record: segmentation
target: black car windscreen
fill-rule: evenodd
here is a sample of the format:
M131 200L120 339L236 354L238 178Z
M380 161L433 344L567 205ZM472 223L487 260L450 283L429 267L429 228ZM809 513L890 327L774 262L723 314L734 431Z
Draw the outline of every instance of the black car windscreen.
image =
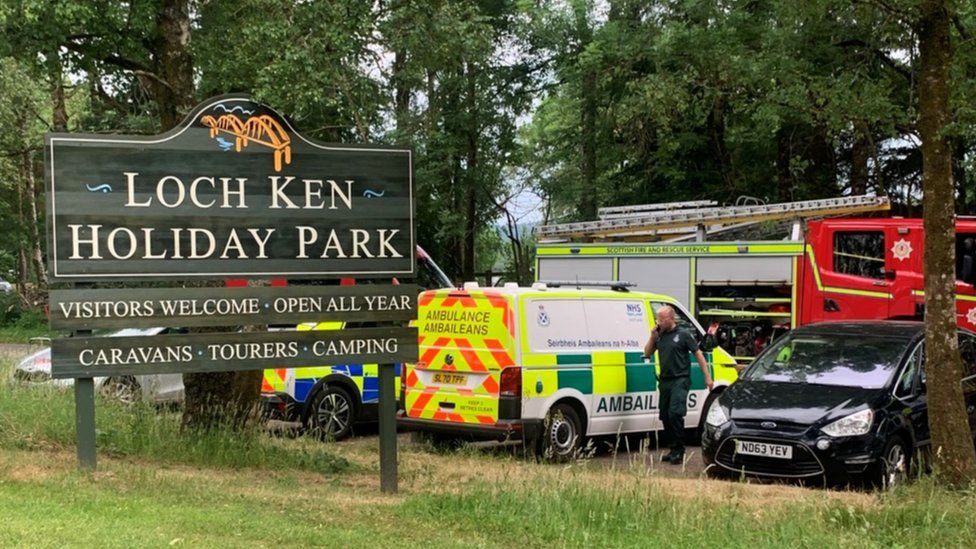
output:
M803 383L859 387L874 389L885 387L906 350L908 342L902 339L859 335L855 336L838 334L797 335L791 334L778 341L752 365L744 375L744 379L794 383Z

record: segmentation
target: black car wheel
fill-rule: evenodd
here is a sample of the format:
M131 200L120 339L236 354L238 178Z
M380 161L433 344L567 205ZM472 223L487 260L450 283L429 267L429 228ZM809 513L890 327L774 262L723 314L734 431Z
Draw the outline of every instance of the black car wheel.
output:
M911 469L911 456L907 450L907 446L901 437L895 436L888 440L881 455L874 485L884 490L890 490L908 481Z
M571 406L564 404L556 404L550 410L546 418L542 434L542 455L549 460L559 462L568 461L575 457L582 443L582 431L581 422L576 412Z
M323 439L338 440L348 437L351 433L354 416L354 403L352 397L342 388L332 385L327 385L317 393L312 403L310 415L310 421L313 431Z

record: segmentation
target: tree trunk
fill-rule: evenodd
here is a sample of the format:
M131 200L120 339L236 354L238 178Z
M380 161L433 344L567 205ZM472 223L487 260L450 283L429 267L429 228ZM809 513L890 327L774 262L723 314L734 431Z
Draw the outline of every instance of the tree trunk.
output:
M156 22L156 38L153 57L155 72L158 77L153 86L155 99L158 107L161 125L164 130L170 129L178 124L185 113L192 105L194 88L192 59L189 48L190 34L189 0L163 0Z
M26 207L28 216L27 221L27 227L30 250L30 259L35 274L36 292L42 292L46 287L46 273L43 254L39 232L39 220L37 202L37 192L32 153L26 150L22 153L21 162L21 171L25 186L25 194L27 201Z
M810 129L807 153L808 167L804 174L805 183L803 196L797 199L809 199L833 197L838 194L837 175L837 161L831 138L825 126L817 126Z
M951 158L951 151L943 132L949 122L950 14L946 0L927 0L922 3L918 27L920 62L919 99L919 131L922 142L923 166L924 221L925 333L928 408L936 475L950 486L962 487L976 479L976 456L966 414L960 380L962 371L956 332L955 271L955 218Z
M394 87L394 113L397 132L402 140L409 133L408 124L408 120L410 108L410 100L412 91L405 75L406 69L406 52L402 50L396 51L392 68L392 80Z
M476 69L469 64L466 68L466 126L465 130L466 138L465 196L464 245L463 243L464 255L462 261L462 274L464 280L475 280L475 244L478 227L477 217L478 189L480 182L479 171L479 123L477 99L477 78Z
M63 69L60 56L58 50L49 51L47 61L51 90L52 118L52 130L55 132L68 132L68 116L65 101L65 95L63 81Z
M239 429L247 426L258 414L260 391L263 370L238 372L193 373L183 375L185 391L182 426L197 429L206 429L221 426L228 426ZM213 333L226 332L225 328L199 328L192 331L199 333ZM267 327L247 326L244 331L260 331Z
M725 102L722 96L717 96L713 101L706 120L707 133L712 147L712 153L718 164L719 175L726 188L730 190L735 190L735 176L732 164L732 159L725 140L726 133ZM699 187L692 192L698 193L704 190ZM702 182L693 182L698 186Z
M29 270L27 258L25 232L23 229L26 225L24 214L24 196L23 185L18 181L16 185L17 189L18 221L18 225L21 229L17 239L18 243L18 261L17 282L18 288L21 298L25 305L31 305L31 300L29 297L30 290L28 286Z
M160 80L154 81L154 94L163 131L168 130L176 126L193 103L194 92L192 59L189 48L190 36L190 14L188 0L163 0L156 22L156 36L153 45L153 67ZM207 428L219 423L241 428L253 416L258 404L262 371L195 374L184 375L185 399L182 422L185 428ZM225 328L197 328L192 332L224 332Z
M597 183L596 146L596 115L597 105L595 96L597 85L596 76L592 71L587 69L582 77L581 102L581 168L580 205L579 214L582 220L595 220L597 216Z
M791 147L790 136L786 128L780 128L777 132L777 160L776 164L777 180L778 189L776 199L781 202L791 201L795 195L791 167L791 155L792 151Z
M855 130L855 135L852 147L852 154L850 174L850 186L852 195L863 195L867 192L869 175L869 160L871 157L871 140L867 133L867 128L859 125Z
M581 123L580 134L580 163L581 178L579 190L579 217L584 220L594 220L597 216L597 203L598 199L596 149L597 92L598 88L597 76L594 70L581 64L582 53L592 41L592 34L586 2L574 2L573 7L579 48L576 62L582 72L580 94L580 119Z

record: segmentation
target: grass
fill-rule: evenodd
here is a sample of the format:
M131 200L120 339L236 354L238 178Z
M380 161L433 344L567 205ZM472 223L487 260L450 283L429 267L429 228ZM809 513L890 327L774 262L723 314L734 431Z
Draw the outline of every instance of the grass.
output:
M93 474L77 472L73 452L73 406L70 392L34 391L1 381L0 392L0 546L364 546L578 547L576 546L868 547L971 547L976 537L976 493L944 491L927 479L886 495L662 476L633 460L612 469L589 463L555 466L526 461L506 452L489 452L469 447L457 452L433 452L401 435L400 464L401 492L383 496L378 491L376 438L367 436L336 444L269 436L259 431L239 435L219 431L200 438L179 433L177 413L151 409L114 407L99 401L99 471Z
M325 473L342 472L352 467L351 463L329 452L329 447L312 440L288 441L271 437L256 428L244 432L218 429L192 434L181 432L179 412L146 404L126 406L99 398L96 404L96 441L99 453L106 456L149 459L159 463L176 463L219 468L262 468L283 467ZM31 387L11 382L10 363L0 368L0 448L23 450L68 451L73 449L75 440L73 391L51 387Z
M57 337L61 332L48 329L48 321L41 309L33 309L24 311L11 320L0 325L0 343L11 343L26 344L34 337L46 337L50 338Z

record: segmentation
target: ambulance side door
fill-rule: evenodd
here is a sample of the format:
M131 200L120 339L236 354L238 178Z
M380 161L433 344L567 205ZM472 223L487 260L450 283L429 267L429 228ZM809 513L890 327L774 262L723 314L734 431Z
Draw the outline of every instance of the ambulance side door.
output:
M553 404L561 399L568 398L576 400L587 410L591 410L592 382L591 353L584 345L588 337L586 316L579 296L546 295L524 298L522 302L522 337L523 393L522 416L526 418L544 418ZM581 416L580 420L589 427L588 419Z
M592 392L590 432L594 434L609 434L651 431L657 417L655 392L656 382L653 367L642 360L643 347L649 336L649 308L640 298L613 298L596 297L583 299L587 324L588 338L592 347Z

